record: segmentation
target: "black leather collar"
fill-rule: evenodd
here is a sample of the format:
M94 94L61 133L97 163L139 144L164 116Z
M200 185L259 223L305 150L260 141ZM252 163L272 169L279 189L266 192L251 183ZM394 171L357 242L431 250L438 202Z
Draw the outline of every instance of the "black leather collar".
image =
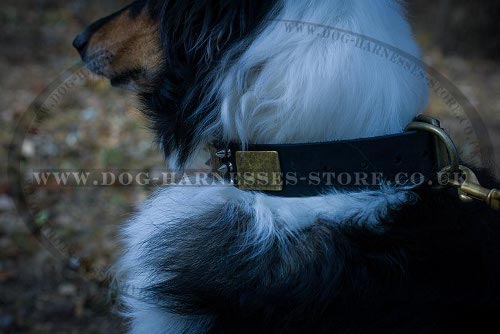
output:
M237 158L238 152L265 152L272 151L277 152L282 180L282 191L264 191L272 195L290 197L313 196L327 192L333 189L346 190L376 189L386 184L406 186L415 186L431 182L438 170L438 162L433 135L427 132L417 131L411 131L400 134L362 139L315 143L298 144L258 145L250 145L243 151L240 145L232 143L225 145L225 149L219 152L219 168L227 177L232 178L237 186L241 186L241 172Z

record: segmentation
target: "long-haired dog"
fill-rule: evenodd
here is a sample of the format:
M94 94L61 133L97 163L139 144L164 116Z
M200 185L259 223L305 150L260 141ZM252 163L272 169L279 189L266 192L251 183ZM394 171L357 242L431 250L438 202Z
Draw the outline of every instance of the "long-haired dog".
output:
M416 187L385 186L358 190L331 189L316 195L287 197L228 186L166 187L149 199L123 229L124 251L116 267L131 333L426 333L442 333L450 329L471 331L487 326L499 328L500 220L498 214L479 203L461 203L455 191L436 191L426 184ZM277 1L223 0L146 0L137 2L91 25L73 42L91 71L109 78L112 84L136 90L161 146L173 168L185 171L206 158L206 146L212 143L235 143L245 147L257 144L290 144L328 142L399 134L426 105L428 96L427 81L390 57L381 56L388 48L377 48L377 41L418 59L419 52L407 22L403 5L397 0L281 0ZM335 39L328 27L334 27L351 37ZM352 36L366 36L371 46L359 44Z

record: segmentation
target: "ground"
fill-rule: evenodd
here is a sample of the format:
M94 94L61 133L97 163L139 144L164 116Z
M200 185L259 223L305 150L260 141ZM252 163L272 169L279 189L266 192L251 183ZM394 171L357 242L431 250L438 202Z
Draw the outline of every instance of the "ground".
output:
M20 121L34 100L56 81L69 76L63 72L78 63L78 56L71 46L72 39L89 22L119 8L127 1L88 1L34 0L22 1L4 0L0 7L0 169L0 333L122 333L125 327L117 315L105 273L111 262L116 248L117 227L133 212L135 206L146 198L153 188L146 187L27 188L29 206L28 211L33 214L35 223L41 231L50 232L49 238L56 246L55 253L40 242L23 222L24 211L16 207L14 190L6 175L7 154ZM105 80L87 77L82 82L61 94L43 121L29 127L22 145L22 165L24 172L34 168L128 168L136 170L149 170L163 167L164 163L144 120L135 109L136 101L127 92L112 89ZM500 63L491 60L442 54L439 47L430 41L429 32L417 23L418 38L423 46L424 60L458 87L478 111L495 148L497 174L500 159ZM463 153L480 162L473 144L466 141L468 130L444 105L434 94L427 112L445 120L445 126L453 135ZM80 272L75 271L59 258L59 251L73 258L74 268L79 262Z

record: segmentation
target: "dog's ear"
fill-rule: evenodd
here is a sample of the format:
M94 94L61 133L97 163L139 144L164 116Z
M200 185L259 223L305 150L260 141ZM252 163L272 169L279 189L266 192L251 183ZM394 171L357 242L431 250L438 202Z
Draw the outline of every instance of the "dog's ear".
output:
M91 71L109 78L113 85L122 86L141 92L148 92L153 88L155 80L163 65L164 60L159 31L159 19L155 16L153 7L148 0L137 1L117 12L93 23L74 39L73 44Z
M216 128L217 106L214 85L223 68L232 63L245 48L252 38L253 32L262 22L274 5L275 0L162 0L157 12L161 19L160 36L165 57L165 66L162 76L161 90L156 93L141 95L146 113L152 121L152 127L156 130L158 139L167 157L175 152L176 162L179 166L187 163L189 157L201 143L211 140L212 132Z

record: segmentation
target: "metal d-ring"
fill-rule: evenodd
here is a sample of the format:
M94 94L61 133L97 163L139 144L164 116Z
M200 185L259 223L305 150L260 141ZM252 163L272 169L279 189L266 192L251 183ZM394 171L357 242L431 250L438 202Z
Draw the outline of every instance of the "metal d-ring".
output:
M436 119L436 122L428 122L427 119L434 120L428 116L425 120L421 118L417 118L414 122L410 123L405 129L405 132L410 131L425 131L431 133L443 143L446 149L449 162L449 169L450 173L461 173L460 166L460 161L458 151L455 145L452 140L449 136L442 128L438 126L439 123Z

